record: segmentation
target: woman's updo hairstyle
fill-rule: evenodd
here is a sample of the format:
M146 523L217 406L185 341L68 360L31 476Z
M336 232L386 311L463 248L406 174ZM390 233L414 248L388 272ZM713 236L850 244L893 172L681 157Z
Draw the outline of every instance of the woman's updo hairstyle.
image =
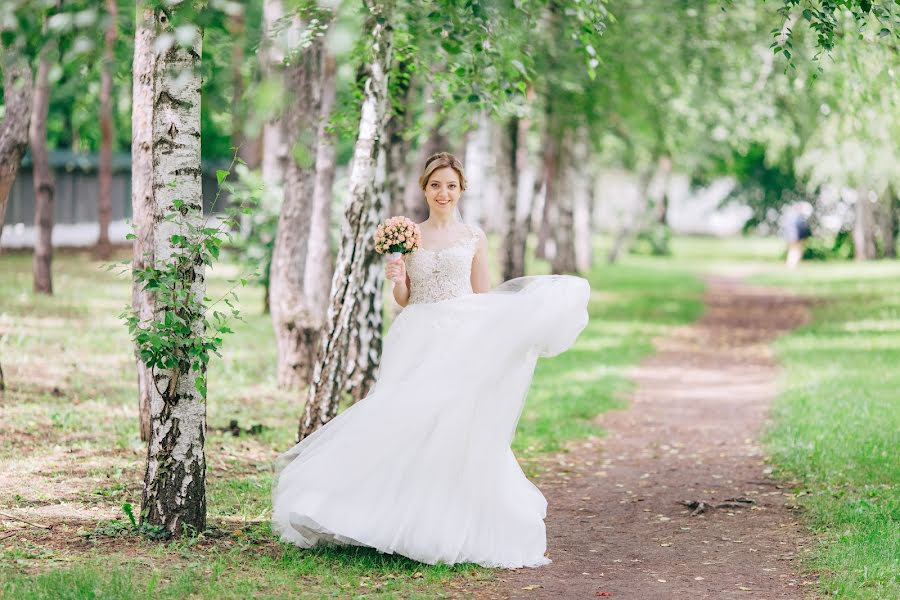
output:
M426 161L423 171L419 179L420 188L424 190L432 174L437 170L443 168L451 168L457 173L459 180L461 191L464 191L467 187L467 183L462 164L454 155L446 152L440 152L430 156Z

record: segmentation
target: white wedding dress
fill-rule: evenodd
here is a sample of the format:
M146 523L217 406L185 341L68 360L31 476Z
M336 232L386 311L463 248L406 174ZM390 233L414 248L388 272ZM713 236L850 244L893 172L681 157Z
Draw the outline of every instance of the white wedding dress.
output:
M278 458L273 494L273 529L282 539L305 548L328 543L368 546L385 553L396 553L428 564L471 562L490 567L534 567L548 563L544 520L547 504L542 494L524 475L510 447L538 356L551 356L567 349L587 323L588 282L573 276L543 276L515 279L485 294L473 294L470 279L477 238L473 235L442 251L419 250L405 257L411 284L409 305L398 315L385 338L379 377L370 394Z

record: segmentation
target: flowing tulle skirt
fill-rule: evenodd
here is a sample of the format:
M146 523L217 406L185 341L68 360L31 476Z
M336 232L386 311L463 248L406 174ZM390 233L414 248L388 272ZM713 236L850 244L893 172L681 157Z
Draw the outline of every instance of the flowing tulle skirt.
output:
M589 287L584 279L568 276L542 276L515 279L485 294L475 294L435 303L409 305L397 317L386 336L378 380L370 394L278 458L273 493L273 528L282 539L304 548L327 543L368 546L385 553L396 553L428 564L471 562L492 567L531 567L547 564L545 526L546 500L526 477L509 449L538 357L556 355L569 347L586 324Z

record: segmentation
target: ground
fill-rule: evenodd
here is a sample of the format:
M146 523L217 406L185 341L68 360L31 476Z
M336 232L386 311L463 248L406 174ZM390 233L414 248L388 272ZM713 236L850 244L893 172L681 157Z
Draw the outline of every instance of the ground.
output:
M598 420L610 433L609 437L573 444L569 453L556 457L556 471L539 483L549 499L548 540L553 565L539 570L520 570L503 578L494 595L505 598L587 598L603 592L618 598L802 598L816 580L801 576L794 561L810 543L792 508L790 487L771 478L758 438L776 389L777 373L768 342L807 320L806 301L776 290L742 285L735 280L718 277L708 280L704 316L695 324L680 329L657 343L658 351L632 372L638 384L627 410L605 413Z
M0 351L8 388L0 397L0 598L158 598L505 597L732 597L799 598L817 594L869 599L895 597L900 587L896 447L900 447L897 400L900 329L900 269L893 262L871 265L804 265L798 274L785 272L777 262L778 242L678 240L674 258L627 257L613 268L599 263L591 274L590 324L571 351L539 364L513 446L520 461L548 498L548 552L554 564L538 570L498 571L467 565L433 567L363 549L302 551L275 541L268 526L272 459L292 443L303 395L276 389L270 319L259 313L259 289L241 295L246 319L225 342L225 356L211 367L207 450L210 530L200 538L161 543L133 532L123 505L138 506L146 447L138 440L133 369L125 329L116 316L128 300L128 284L82 254L56 256L56 296L39 298L30 292L30 256L10 254L0 257ZM227 261L210 274L211 291L218 297L238 271ZM228 431L233 419L245 430L237 436ZM264 427L252 436L245 429L257 423ZM535 261L532 272L547 268Z

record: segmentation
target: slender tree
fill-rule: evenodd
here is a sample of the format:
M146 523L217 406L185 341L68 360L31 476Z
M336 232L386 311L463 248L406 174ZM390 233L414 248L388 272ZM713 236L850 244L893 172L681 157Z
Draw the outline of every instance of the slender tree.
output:
M320 128L325 47L323 34L315 35L309 45L301 49L292 49L292 56L285 70L285 87L292 92L284 113L285 133L292 149L285 176L284 199L280 212L270 273L269 301L278 352L277 381L282 388L299 389L306 385L311 375L323 319L317 318L325 311L313 305L304 284L311 242L310 237L317 178L316 165L319 154L319 135L324 131ZM328 244L318 234L316 253ZM322 206L315 218L322 223ZM299 16L294 16L295 26L300 29ZM317 21L327 28L329 19Z
M104 50L101 67L100 110L101 143L100 152L98 210L99 233L95 251L98 258L105 260L111 255L111 246L109 232L112 208L112 149L114 136L113 125L112 90L112 72L114 68L118 12L117 0L105 0L108 20L104 38Z
M368 57L360 72L362 99L359 128L349 175L350 189L332 286L326 333L322 338L317 361L298 435L301 440L335 416L340 398L346 383L350 340L359 335L359 313L369 286L381 290L381 280L374 287L371 275L375 268L380 269L373 245L374 230L381 215L385 182L384 177L384 145L389 101L388 78L392 63L392 2L381 0L365 0L366 10L365 37L370 43Z
M133 70L134 92L132 159L134 220L136 229L133 270L164 265L174 256L177 235L189 226L202 226L202 206L200 155L200 90L201 32L193 24L177 22L182 4L162 8L141 2L138 6ZM197 388L197 371L186 357L178 357L173 366L158 365L143 372L149 407L150 432L141 511L141 523L162 527L173 534L204 531L206 519L205 464L206 408L202 390ZM177 285L181 293L201 298L205 295L203 262L180 266ZM151 284L135 282L133 293L135 308L142 322L160 317ZM195 316L183 324L197 335L203 332L203 321ZM179 44L174 44L176 24L179 31Z
M35 79L32 114L29 131L29 137L33 166L33 182L35 202L35 227L36 235L33 266L33 286L36 293L52 294L52 241L55 183L49 164L47 138L47 121L50 96L49 73L52 66L51 58L54 44L48 42L41 50ZM46 22L43 29L46 33Z
M333 196L332 189L334 181L336 155L334 135L330 128L330 124L336 98L336 58L326 47L323 56L321 87L321 108L318 129L318 144L315 169L315 177L306 263L303 273L303 289L312 312L316 329L321 331L325 323L331 285L334 269L334 260L330 244L331 210ZM313 352L318 349L318 335L312 348Z

